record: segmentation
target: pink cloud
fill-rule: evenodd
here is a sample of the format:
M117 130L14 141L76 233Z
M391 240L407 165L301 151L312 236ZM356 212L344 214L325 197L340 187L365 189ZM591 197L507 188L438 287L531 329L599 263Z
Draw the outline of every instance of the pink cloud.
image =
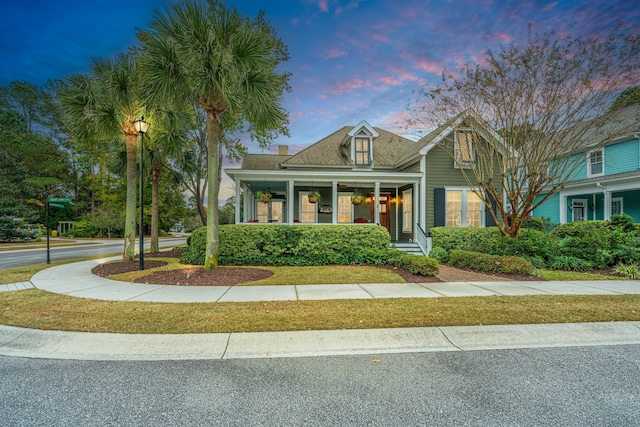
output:
M441 64L431 61L424 59L415 63L413 68L418 69L434 74L441 74L443 67Z
M546 12L547 11L551 11L557 5L557 1L555 2L549 3L549 4L545 6L542 10Z
M347 52L337 47L325 51L325 59L332 59L347 56Z
M361 88L365 85L365 81L359 77L355 77L350 79L345 80L337 84L331 91L332 94L336 95L340 94L344 92L349 92L355 89Z
M319 0L318 2L318 6L322 12L328 12L328 7L327 0Z

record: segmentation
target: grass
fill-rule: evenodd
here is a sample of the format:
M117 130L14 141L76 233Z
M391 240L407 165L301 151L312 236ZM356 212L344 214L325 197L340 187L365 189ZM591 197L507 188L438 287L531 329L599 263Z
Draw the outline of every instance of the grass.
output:
M431 298L358 300L288 301L240 303L196 303L188 304L97 301L49 293L41 290L33 289L0 293L0 323L27 328L118 333L171 334L249 332L344 329L454 326L467 325L520 324L616 321L640 321L640 295L542 296Z
M106 256L95 257L77 258L68 260L52 261L50 265L45 262L24 266L10 268L8 269L0 270L0 284L4 284L28 281L30 280L31 276L40 271L53 266L60 265L92 259L105 258L111 255Z
M619 276L612 276L592 273L571 271L555 270L539 269L534 272L536 276L549 281L561 281L584 280L623 280L626 278Z
M370 266L353 266L316 266L294 267L283 266L235 267L233 268L258 268L264 270L272 271L274 275L265 279L245 283L240 285L251 286L283 285L326 284L381 283L405 283L404 279L394 272L381 268ZM203 267L181 264L177 258L152 258L150 259L166 261L168 265L142 271L135 271L109 276L109 279L127 282L131 282L152 272L179 269L195 270ZM330 268L331 274L327 274Z

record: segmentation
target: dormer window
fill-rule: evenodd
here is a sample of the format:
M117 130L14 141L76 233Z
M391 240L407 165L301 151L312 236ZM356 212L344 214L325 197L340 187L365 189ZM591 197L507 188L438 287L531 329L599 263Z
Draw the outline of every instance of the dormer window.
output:
M354 162L356 166L371 166L371 138L369 137L356 136L354 139L355 149L355 162Z
M457 167L471 167L475 162L475 150L472 131L467 129L460 129L456 131L455 148L455 159Z

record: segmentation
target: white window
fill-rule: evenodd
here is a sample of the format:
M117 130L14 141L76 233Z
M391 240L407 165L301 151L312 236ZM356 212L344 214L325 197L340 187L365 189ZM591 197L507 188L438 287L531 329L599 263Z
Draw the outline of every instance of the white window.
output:
M602 149L588 153L588 177L604 175L604 153L603 149Z
M403 220L402 231L405 232L412 232L412 225L413 221L412 216L412 191L413 190L409 189L402 192L402 201L403 205L402 210L402 215Z
M300 223L317 223L317 203L309 203L308 192L300 192Z
M456 163L454 164L458 167L469 167L475 163L475 150L474 146L473 135L471 131L462 129L463 130L457 130L455 134L455 139L454 146Z
M257 212L256 219L260 222L282 222L284 208L284 204L282 200L272 200L268 203L257 202Z
M624 213L623 208L623 198L612 198L611 203L611 215L615 215Z
M484 204L478 195L469 189L446 190L446 226L458 226L479 227L483 226L484 220Z
M371 166L371 139L368 137L354 137L355 151L355 166Z
M353 205L351 202L350 193L338 193L338 223L349 223L353 222Z

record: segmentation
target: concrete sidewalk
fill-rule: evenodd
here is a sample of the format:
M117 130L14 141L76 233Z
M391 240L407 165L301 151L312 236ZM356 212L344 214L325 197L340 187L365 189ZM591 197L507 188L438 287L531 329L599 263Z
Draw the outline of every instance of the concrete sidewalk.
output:
M0 355L19 357L88 360L162 360L288 357L447 351L461 351L547 347L640 344L640 322L522 325L317 331L164 335L86 333L33 330L0 325ZM455 297L464 296L588 294L595 295L640 294L640 281L582 281L560 282L543 281L505 282L451 282L433 283L270 286L194 287L136 284L100 278L90 272L94 266L118 257L55 266L38 272L29 282L1 286L8 291L34 287L51 292L77 297L105 300L163 302L232 302L294 300Z
M98 264L120 257L114 257L107 259L92 260L52 267L36 273L30 281L33 286L47 291L77 297L105 300L146 302L175 302L179 303L200 302L235 302L304 300L347 299L460 297L465 296L476 296L555 295L578 294L592 295L640 294L640 280L582 281L538 281L454 282L390 284L351 284L339 285L331 284L276 286L178 286L143 284L120 282L99 277L91 273L91 269Z

